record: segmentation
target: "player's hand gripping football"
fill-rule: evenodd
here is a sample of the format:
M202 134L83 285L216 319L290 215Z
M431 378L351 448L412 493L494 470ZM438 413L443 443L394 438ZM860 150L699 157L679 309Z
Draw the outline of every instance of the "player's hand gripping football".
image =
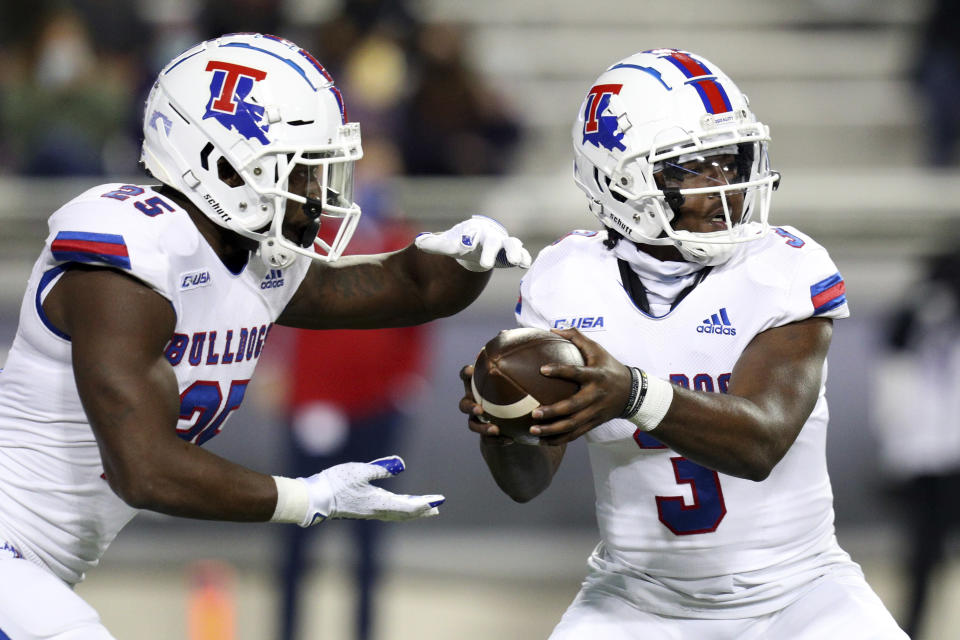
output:
M585 336L577 329L554 330L554 332L572 341L582 353L586 366L565 365L547 365L540 370L544 375L572 380L580 385L580 390L568 398L556 403L534 409L532 416L537 420L546 422L532 428L532 433L540 436L542 442L548 444L559 444L573 441L594 428L622 414L630 395L631 379L629 368L617 360L600 345Z
M495 268L518 266L527 269L531 263L531 257L518 238L510 236L507 230L497 221L482 215L474 215L468 220L459 223L447 231L436 233L424 233L415 238L415 245L424 252L449 256L455 258L459 264L470 271L481 272Z
M309 502L308 514L300 524L305 527L332 518L370 519L399 521L437 515L439 506L446 500L443 495L406 495L393 493L371 484L372 481L393 477L404 470L404 461L398 456L390 456L365 463L351 462L334 466L310 477L300 479L307 485Z
M474 371L474 365L466 365L460 371L460 377L464 385L464 395L459 402L459 410L468 416L468 426L470 430L479 434L486 439L499 441L503 443L513 442L512 438L502 436L498 426L486 421L482 416L483 410L474 397L472 392L471 381Z
M534 409L533 418L546 423L533 426L532 433L539 436L542 444L558 445L575 440L597 426L620 416L623 412L630 394L631 380L629 369L606 351L602 346L586 337L577 328L553 331L572 341L583 354L585 366L558 364L543 367L541 371L544 375L572 380L580 385L580 389L573 395L559 402ZM462 369L460 374L465 384L465 394L459 405L460 411L469 415L469 429L489 438L501 437L498 427L481 420L482 409L475 401L470 389L470 378L473 373L473 366L467 366Z

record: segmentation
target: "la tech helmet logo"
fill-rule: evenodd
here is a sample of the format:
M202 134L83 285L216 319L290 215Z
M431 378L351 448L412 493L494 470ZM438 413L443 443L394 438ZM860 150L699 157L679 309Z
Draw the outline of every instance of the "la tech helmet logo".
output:
M204 119L212 117L227 129L233 129L248 139L256 139L265 145L270 143L265 134L270 125L262 124L265 107L246 101L255 83L268 77L265 71L237 64L221 61L209 61L205 70L213 73L210 86L210 98L207 104Z
M616 115L603 115L607 109L612 95L618 95L622 88L622 84L602 84L592 87L588 93L585 104L583 138L583 144L588 142L598 147L602 147L611 151L617 149L625 152L626 146L621 142L624 133L616 134L619 125Z

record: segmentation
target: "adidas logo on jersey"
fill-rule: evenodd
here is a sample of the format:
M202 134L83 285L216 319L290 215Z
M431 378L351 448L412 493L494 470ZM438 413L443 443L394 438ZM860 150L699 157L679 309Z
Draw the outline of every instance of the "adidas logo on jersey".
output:
M720 308L718 313L713 314L702 322L696 329L698 333L722 335L736 335L736 329L733 327L728 315L726 308Z
M269 273L264 278L260 285L261 290L277 288L284 286L284 279L282 270L276 269L271 269Z

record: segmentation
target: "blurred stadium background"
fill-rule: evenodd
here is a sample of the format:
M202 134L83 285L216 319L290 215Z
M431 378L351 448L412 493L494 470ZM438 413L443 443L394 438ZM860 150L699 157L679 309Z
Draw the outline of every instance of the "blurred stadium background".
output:
M828 388L832 412L829 454L840 538L895 615L903 609L903 517L891 501L872 426L871 380L886 315L920 276L921 260L953 243L960 214L960 174L951 162L931 161L925 104L917 90L916 67L932 0L780 0L649 1L439 0L340 3L329 0L203 2L199 0L4 3L0 15L0 206L0 350L13 340L22 286L43 240L47 215L72 196L97 182L144 180L136 171L136 122L142 93L162 62L212 29L269 31L292 38L331 65L351 112L364 128L365 162L383 169L382 186L417 228L436 231L478 211L501 220L535 252L570 228L596 228L570 176L569 128L584 91L607 64L643 48L674 47L702 53L732 75L773 133L772 160L784 177L771 214L776 223L795 225L826 245L846 278L853 317L836 325ZM462 391L455 374L497 330L510 326L520 273L497 273L481 299L465 312L434 325L428 390L411 409L414 425L401 449L409 468L391 489L444 492L448 500L439 519L391 527L384 552L388 567L381 591L378 638L523 640L546 636L578 588L595 537L592 491L584 448L575 445L550 491L528 505L513 505L492 483L455 405ZM271 638L277 601L273 571L279 543L277 527L191 522L144 514L128 527L78 591L95 606L118 638L185 638L199 560L214 561L224 574L239 639ZM501 135L436 138L476 155L442 167L416 166L417 160L442 151L428 140L399 143L412 120L392 109L426 74L409 60L410 47L428 53L459 46L458 65L497 107ZM347 638L351 617L348 529L333 521L316 538L317 570L310 580L308 638ZM210 448L258 470L276 473L282 469L278 419L269 403L249 402ZM945 563L935 580L925 638L959 637L960 565ZM388 27L356 30L345 46L334 35L368 19ZM432 44L410 41L434 27ZM443 104L425 120L462 107Z

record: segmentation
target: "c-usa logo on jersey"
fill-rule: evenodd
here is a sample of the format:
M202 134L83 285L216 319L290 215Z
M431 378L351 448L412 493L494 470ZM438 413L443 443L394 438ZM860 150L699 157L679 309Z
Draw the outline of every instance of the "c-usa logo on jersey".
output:
M196 271L186 272L181 274L179 287L181 291L207 286L211 284L211 276L209 270L198 270Z
M592 331L603 330L605 327L604 316L578 316L580 317L560 318L555 320L552 326L556 329L567 329L576 328L582 332L587 331Z

